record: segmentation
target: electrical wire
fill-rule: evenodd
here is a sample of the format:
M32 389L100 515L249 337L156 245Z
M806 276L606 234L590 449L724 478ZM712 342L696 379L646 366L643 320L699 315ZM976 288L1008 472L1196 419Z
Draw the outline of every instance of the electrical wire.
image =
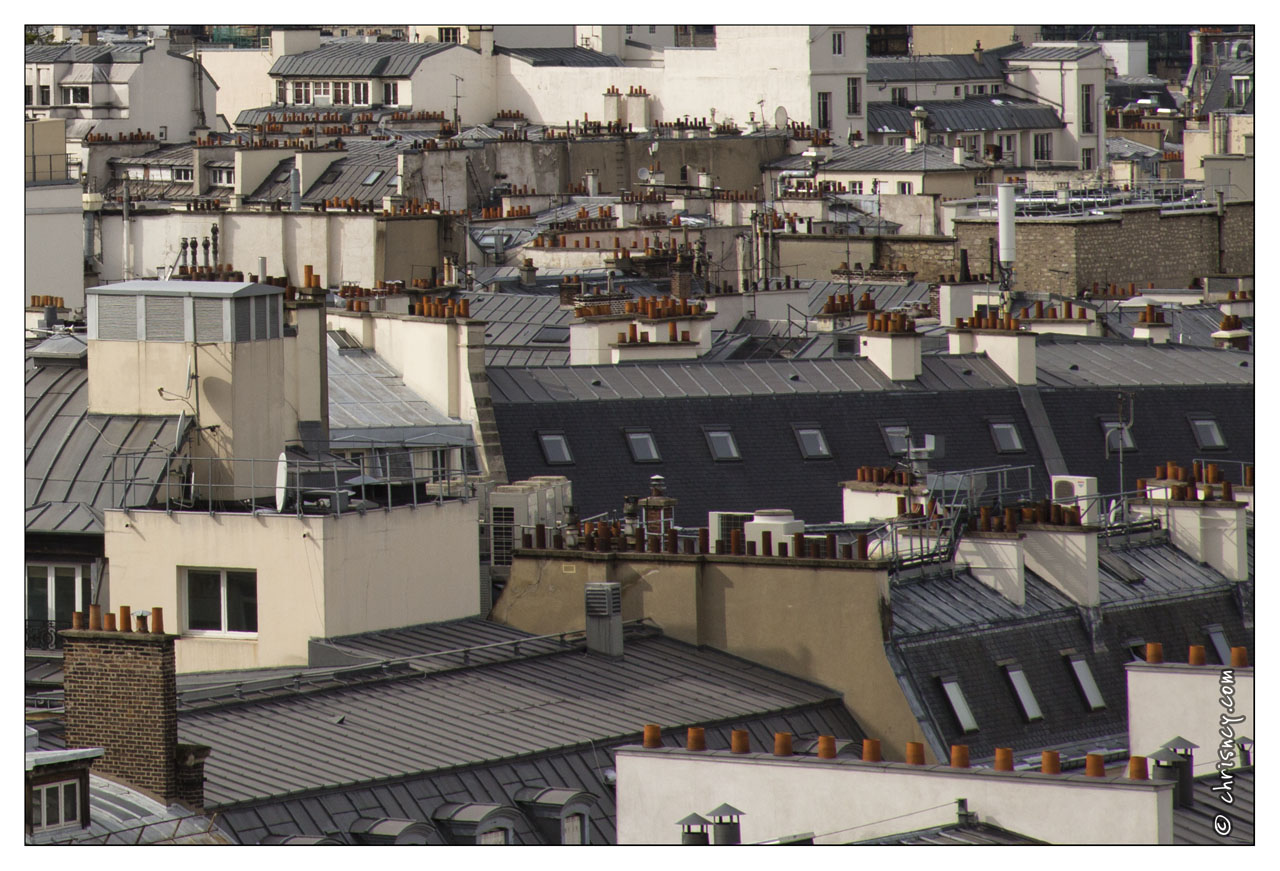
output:
M889 817L858 825L812 835L814 839L830 836L895 820L917 815L931 811L954 806L954 802L948 802L939 805ZM778 839L769 839L761 842L756 842L751 845L759 845L770 844Z

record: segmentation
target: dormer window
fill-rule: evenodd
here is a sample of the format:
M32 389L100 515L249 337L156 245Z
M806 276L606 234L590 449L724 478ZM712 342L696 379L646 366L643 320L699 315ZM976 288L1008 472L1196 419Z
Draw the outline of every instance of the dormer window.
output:
M307 105L311 103L311 83L308 81L295 81L293 84L293 103L296 105Z
M74 104L87 105L90 101L88 86L70 86L61 88L62 103L69 105Z
M596 800L590 793L561 787L527 786L518 790L514 796L516 802L524 811L546 843L565 845L585 845L590 843L590 810L595 806Z
M31 802L32 830L37 832L61 828L84 827L81 818L80 782L76 780L67 780L31 786Z

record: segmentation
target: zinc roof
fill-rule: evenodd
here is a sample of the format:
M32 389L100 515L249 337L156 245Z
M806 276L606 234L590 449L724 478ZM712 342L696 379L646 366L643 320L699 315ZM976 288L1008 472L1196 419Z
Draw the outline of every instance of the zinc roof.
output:
M329 414L331 437L336 439L345 434L358 435L362 430L392 428L403 431L406 436L413 430L444 430L451 433L469 435L470 427L464 422L444 414L405 385L402 378L374 351L366 349L351 353L340 353L338 343L330 335L327 339L328 357Z
M981 162L966 159L962 164L955 163L953 149L932 145L917 146L913 152L908 152L901 145L865 145L860 147L840 146L833 149L831 156L818 165L818 172L823 173L858 171L899 171L904 172L955 171L986 168ZM803 169L810 167L809 159L801 155L794 155L765 165L768 170Z
M1068 337L1041 337L1037 337L1037 379L1040 387L1097 386L1136 386L1224 384L1254 384L1254 357L1253 353L1177 345L1149 345L1144 342L1101 340L1072 340Z
M930 113L926 125L928 130L937 132L1061 128L1063 124L1056 111L1051 107L1028 100L1017 100L1001 97L986 97L949 101L932 101L916 104ZM872 132L914 132L914 123L910 113L916 107L873 102L868 104L868 129Z
M981 61L976 61L972 52L963 54L881 57L867 60L867 83L943 80L1003 79L1002 56L1013 50L1017 46L1009 46L991 50L984 50Z
M460 47L456 44L435 42L427 43L392 42L360 43L337 42L324 45L311 51L279 57L268 72L272 76L323 76L406 77L412 75L421 63L426 59Z
M1100 46L1094 43L1076 44L1061 44L1043 43L1030 46L1011 53L1005 57L1009 62L1026 61L1072 61L1079 60L1101 50Z
M82 829L54 829L27 835L29 844L151 844L221 845L238 843L210 817L194 813L179 804L165 806L152 798L128 787L90 773L89 778L89 825Z
M122 63L141 63L143 53L152 47L141 44L113 44L77 45L28 45L25 49L25 63L86 63L99 64Z
M619 67L624 65L618 57L594 51L580 46L531 48L496 46L494 53L500 55L508 55L532 66L585 67Z
M1195 779L1193 789L1193 799L1191 808L1175 807L1173 813L1173 843L1203 845L1251 845L1255 843L1255 768L1251 765L1227 772L1231 777L1231 805L1225 805L1221 792L1215 792L1214 787L1222 787L1223 779L1216 773ZM1232 824L1230 832L1224 835L1214 826L1222 816L1227 816Z

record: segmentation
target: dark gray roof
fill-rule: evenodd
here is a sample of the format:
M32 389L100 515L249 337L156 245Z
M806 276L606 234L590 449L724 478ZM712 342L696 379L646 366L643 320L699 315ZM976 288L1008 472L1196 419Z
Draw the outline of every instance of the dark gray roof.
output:
M346 786L488 764L637 734L644 723L657 722L669 727L709 724L837 701L836 693L715 651L695 648L663 637L639 637L630 632L624 658L603 658L578 649L473 667L374 681L364 685L183 712L179 718L179 739L211 745L214 749L206 765L205 803L211 807L241 804L302 791L334 791Z
M932 101L915 104L928 112L927 129L936 132L1030 129L1055 129L1064 126L1056 110L1049 106L1028 100L1019 100L1002 97L984 97L950 101ZM885 103L873 102L867 105L869 132L913 133L914 123L910 113L916 108Z
M103 44L94 45L28 45L25 49L25 63L93 63L100 64L123 63L138 63L142 61L142 55L150 46L139 44Z
M1228 385L1252 385L1254 381L1254 354L1245 352L1211 349L1172 344L1150 345L1144 342L1079 339L1059 336L1037 336L1037 379L1041 387L1096 386L1100 387L1221 384Z
M55 829L28 835L27 842L31 844L144 844L222 845L238 843L212 817L194 813L180 804L165 806L149 796L91 773L89 779L90 824L82 829Z
M1248 114L1252 112L1252 87L1250 96L1244 106L1234 106L1233 76L1242 75L1254 76L1254 60L1235 60L1220 62L1208 91L1205 95L1200 112L1205 114L1226 109L1234 109Z
M372 201L381 210L383 196L396 194L397 160L398 153L411 149L412 140L391 140L387 141L351 141L347 143L346 154L332 163L300 196L304 204L312 204L335 198L345 201L352 197L361 202ZM289 171L295 162L292 158L284 158L249 196L249 200L259 202L288 201L290 197ZM376 171L382 172L370 185L364 183Z
M1109 137L1106 141L1108 160L1117 160L1140 159L1163 155L1163 149L1156 148L1121 137Z
M1212 334L1220 329L1222 312L1216 304L1185 304L1168 307L1163 310L1164 317L1171 325L1169 341L1176 344L1194 346L1202 348L1214 348ZM1109 310L1103 309L1102 317L1108 328L1123 338L1131 337L1135 326L1139 323L1141 308L1117 306ZM1246 317L1242 319L1245 329L1255 330L1255 318ZM1244 358L1236 358L1237 365Z
M1222 786L1223 779L1216 773L1198 778L1194 782L1192 808L1175 807L1173 813L1173 843L1199 845L1251 845L1255 843L1255 768L1251 765L1230 771L1232 804L1224 804L1221 792L1215 792L1213 788ZM1230 833L1224 836L1215 827L1215 821L1224 815L1233 824Z
M310 51L279 57L268 72L272 76L321 76L404 77L411 76L425 59L461 47L454 43L429 42L425 43L393 42L359 43L335 42Z
M840 146L834 148L830 157L818 165L819 173L870 171L930 172L939 171L960 171L968 169L984 169L986 164L967 159L961 164L955 163L953 149L932 145L919 146L909 153L901 145L865 145L860 147ZM809 158L800 155L793 155L765 165L768 170L803 169L810 167Z
M113 506L146 504L164 475L177 436L178 416L102 415L88 413L88 369L50 364L42 367L28 366L25 375L25 484L26 528L27 532L102 533L102 509ZM120 484L112 488L112 455L118 452L146 452L117 460L115 467Z
M516 48L496 46L494 53L508 55L532 66L585 67L620 67L624 64L618 57L594 51L580 46L566 47Z
M1079 60L1101 50L1100 45L1093 43L1083 43L1081 44L1035 44L1006 55L1006 60L1010 62L1025 61L1074 61Z
M1074 601L1029 570L1026 571L1025 602L1021 607L974 577L968 570L961 570L949 575L895 584L891 592L891 609L893 617L893 635L902 637L1028 620L1074 609Z
M981 62L976 61L972 53L941 55L923 55L868 58L867 63L867 80L869 85L879 82L988 80L1003 78L1003 66L1001 58L1017 48L1013 45L990 50L984 50Z
M441 412L408 388L391 367L372 350L365 349L343 354L331 335L327 338L330 434L335 442L346 436L356 438L375 430L381 432L379 440L400 441L433 434L462 438L470 437L470 425Z
M110 158L109 163L121 166L192 166L193 158L193 147L189 144L162 145L152 151L137 155L127 155Z
M859 845L871 846L878 845L947 846L973 845L980 846L1011 845L1040 845L1044 842L986 823L977 822L973 823L960 823L906 832L855 843Z
M353 657L380 660L419 657L423 654L444 654L436 657L420 658L409 663L415 667L430 670L458 667L465 664L479 665L488 662L508 660L517 656L564 650L564 643L554 639L542 639L517 645L507 644L532 638L529 633L501 624L478 618L463 619L331 638L321 642L327 647Z

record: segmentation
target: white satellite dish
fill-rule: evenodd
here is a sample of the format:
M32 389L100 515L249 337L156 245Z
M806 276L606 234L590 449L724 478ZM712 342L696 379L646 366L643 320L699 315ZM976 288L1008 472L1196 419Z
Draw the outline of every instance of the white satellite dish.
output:
M185 410L181 410L179 416L175 433L175 441L173 451L175 454L180 451L183 440L183 433L186 421L185 414Z
M276 469L275 496L276 511L282 514L285 510L288 502L288 483L289 475L287 454L282 451L279 456Z
M648 181L650 177L650 170L646 167L640 167L637 171L637 177L642 181Z
M775 112L774 119L774 124L777 129L786 129L789 119L788 113L783 106L778 106Z

